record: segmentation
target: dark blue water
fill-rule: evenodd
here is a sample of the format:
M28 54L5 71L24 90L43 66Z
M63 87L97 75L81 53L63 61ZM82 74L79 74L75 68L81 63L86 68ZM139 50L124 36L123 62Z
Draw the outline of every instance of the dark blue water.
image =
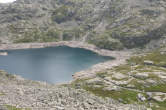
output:
M111 58L100 56L91 51L83 49L76 48L72 48L63 46L64 47L55 47L36 49L16 50L12 50L8 51L8 56L0 56L0 69L6 70L6 71L10 73L19 75L23 77L24 78L32 80L45 81L51 83L61 83L66 82L71 80L74 73L88 68L95 64L109 60Z

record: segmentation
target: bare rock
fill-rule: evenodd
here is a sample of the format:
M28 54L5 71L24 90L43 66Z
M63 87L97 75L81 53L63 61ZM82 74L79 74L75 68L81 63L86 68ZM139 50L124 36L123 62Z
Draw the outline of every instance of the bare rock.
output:
M119 80L126 78L127 76L121 73L117 73L113 74L112 78L115 78Z
M143 94L139 93L138 94L137 96L140 101L145 101L146 99Z
M133 76L140 79L144 79L148 78L149 74L145 72L143 73L144 72L140 73L137 73Z
M153 61L145 60L144 63L146 65L153 65L155 63Z

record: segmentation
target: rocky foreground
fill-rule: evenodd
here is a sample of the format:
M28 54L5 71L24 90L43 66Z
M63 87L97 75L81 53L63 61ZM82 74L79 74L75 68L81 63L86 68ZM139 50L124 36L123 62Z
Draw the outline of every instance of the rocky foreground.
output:
M111 98L106 98L104 99L100 97L98 97L80 88L74 88L68 85L52 85L39 82L36 82L23 79L17 76L10 75L3 71L0 71L0 76L1 74L0 81L0 101L1 107L0 105L0 110L12 110L12 108L15 110L86 110L84 109L91 110L141 110L145 110L145 107L143 106L134 105L130 104L122 104L117 101L116 101Z

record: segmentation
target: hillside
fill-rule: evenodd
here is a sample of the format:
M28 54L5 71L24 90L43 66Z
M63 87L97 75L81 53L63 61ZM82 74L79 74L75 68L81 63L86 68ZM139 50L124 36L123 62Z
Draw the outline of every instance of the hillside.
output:
M82 48L93 51L100 55L114 57L114 59L107 62L97 64L86 70L73 74L73 80L65 84L56 85L52 84L47 84L42 82L27 80L15 75L12 75L0 69L0 110L12 110L13 107L16 110L40 110L41 108L51 110L133 110L166 110L166 0L17 0L16 2L9 4L0 4L0 50L34 48L38 48L58 46L67 46L77 48Z
M138 47L142 47L146 44L153 40L165 39L165 35L166 31L165 29L166 25L165 19L166 13L166 4L165 0L126 0L63 0L18 0L12 4L0 5L0 37L1 43L11 43L34 42L39 42L66 41L71 41L71 40L91 43L96 45L101 48L110 49L118 49Z

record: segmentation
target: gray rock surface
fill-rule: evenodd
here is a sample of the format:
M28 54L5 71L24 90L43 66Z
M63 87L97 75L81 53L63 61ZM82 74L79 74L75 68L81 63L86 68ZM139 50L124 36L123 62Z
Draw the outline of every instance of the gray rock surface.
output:
M80 89L75 89L71 87L66 85L62 86L46 84L39 82L30 81L26 80L21 80L17 79L17 76L12 76L11 74L10 78L5 72L1 73L0 82L0 93L3 93L3 95L0 95L0 104L5 106L6 105L10 105L19 108L29 108L33 110L44 109L55 110L53 109L62 110L86 110L84 109L93 110L120 110L124 109L128 110L129 109L138 110L138 106L137 105L133 105L127 104L128 105L122 104L110 98L103 99L103 98L94 95L85 91L86 90ZM140 110L145 110L145 106L139 106L143 109ZM1 109L4 110L6 109Z
M15 3L9 4L4 5L0 4L0 39L1 43L26 42L42 42L68 40L78 41L91 43L96 45L101 48L110 49L118 49L138 47L142 46L152 41L148 47L154 47L160 43L165 41L166 37L165 38L166 31L165 33L166 4L165 0L140 0L142 1L134 0L83 0L79 1L71 0L62 0L64 1L56 0L17 0ZM157 39L158 43L155 43Z

